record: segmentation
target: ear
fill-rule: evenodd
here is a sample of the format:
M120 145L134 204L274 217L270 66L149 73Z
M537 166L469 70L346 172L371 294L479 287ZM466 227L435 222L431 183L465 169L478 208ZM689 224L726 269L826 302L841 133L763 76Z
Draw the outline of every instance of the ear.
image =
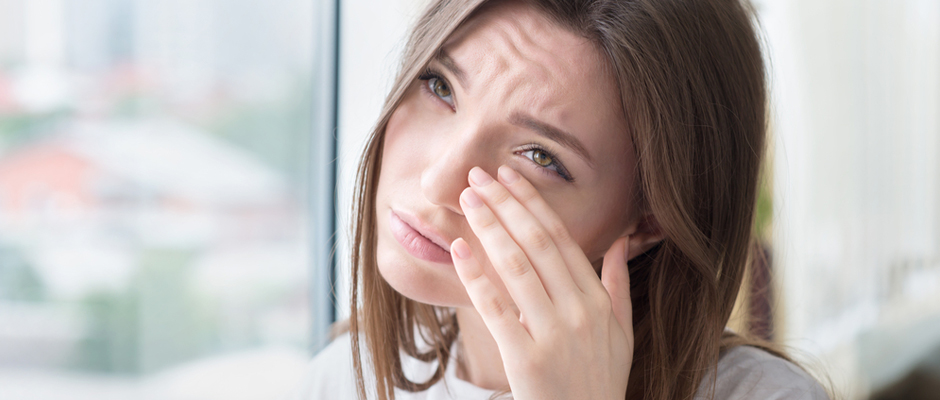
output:
M620 238L626 237L628 250L626 256L628 263L637 256L648 251L658 244L664 239L664 235L655 217L650 213L646 213L627 226L620 236ZM601 275L603 256L598 259L591 262L600 279ZM617 240L613 242L616 244Z
M628 261L639 255L648 251L658 244L665 238L661 228L656 219L651 213L645 213L624 233L628 238Z

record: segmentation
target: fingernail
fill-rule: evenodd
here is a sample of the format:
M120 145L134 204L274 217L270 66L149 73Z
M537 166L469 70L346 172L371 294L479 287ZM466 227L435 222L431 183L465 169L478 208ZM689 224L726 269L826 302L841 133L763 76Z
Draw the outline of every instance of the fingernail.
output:
M493 182L493 179L484 171L479 167L475 167L469 172L470 180L474 183L479 186L485 186Z
M470 208L477 208L483 205L482 201L476 193L471 189L464 191L463 198L464 203Z
M462 240L455 240L452 245L452 251L458 258L463 259L468 259L470 256L470 250L466 243Z
M515 183L519 178L518 173L511 168L507 166L501 166L498 171L498 174L504 183L509 184Z

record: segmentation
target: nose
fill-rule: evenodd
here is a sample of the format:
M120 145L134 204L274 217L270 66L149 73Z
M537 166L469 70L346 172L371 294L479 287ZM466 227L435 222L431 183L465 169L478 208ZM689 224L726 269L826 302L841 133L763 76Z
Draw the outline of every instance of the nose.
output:
M434 204L446 208L462 217L463 213L459 203L459 197L463 190L468 187L468 173L475 166L479 166L488 172L493 172L495 168L490 168L488 160L494 158L488 152L483 145L467 135L463 140L452 140L442 144L441 148L433 155L429 156L427 164L421 175L421 188L423 196Z

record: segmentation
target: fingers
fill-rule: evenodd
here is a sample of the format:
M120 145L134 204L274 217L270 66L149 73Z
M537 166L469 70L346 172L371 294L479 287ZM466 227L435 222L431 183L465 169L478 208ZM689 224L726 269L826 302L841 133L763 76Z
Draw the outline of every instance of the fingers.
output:
M617 240L606 253L603 260L602 275L601 280L610 297L611 303L611 310L624 332L632 337L633 333L632 301L630 291L630 280L627 262L629 257L627 253L629 236Z
M488 278L467 244L462 238L458 238L451 245L451 254L458 276L465 287L474 307L480 314L486 325L498 343L527 343L531 341L531 337L520 322L518 317L512 309L510 305Z
M504 228L495 215L472 188L466 188L460 197L461 206L471 228L481 242L489 259L502 279L513 300L522 312L530 319L537 321L547 321L552 317L553 306L540 278L526 255Z
M567 266L572 279L576 285L583 293L587 293L602 289L596 273L580 247L571 237L565 225L532 184L508 166L500 166L498 176L508 192L536 218L549 234Z
M503 184L497 183L479 167L470 171L470 180L474 192L482 198L487 207L500 222L497 232L508 234L522 251L541 280L542 285L552 301L564 301L565 297L574 294L577 290L567 266L565 258L561 254L552 237L536 217L517 200L506 188ZM504 265L511 268L506 271L513 274L512 265Z

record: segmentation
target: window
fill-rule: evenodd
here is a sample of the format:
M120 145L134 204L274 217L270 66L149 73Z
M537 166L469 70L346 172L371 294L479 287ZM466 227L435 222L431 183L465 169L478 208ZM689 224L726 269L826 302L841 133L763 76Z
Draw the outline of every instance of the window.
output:
M335 6L311 0L272 2L260 0L87 0L4 0L0 2L0 398L268 398L293 389L311 354L324 340L324 333L333 316L330 288L332 275L333 175L335 108Z

